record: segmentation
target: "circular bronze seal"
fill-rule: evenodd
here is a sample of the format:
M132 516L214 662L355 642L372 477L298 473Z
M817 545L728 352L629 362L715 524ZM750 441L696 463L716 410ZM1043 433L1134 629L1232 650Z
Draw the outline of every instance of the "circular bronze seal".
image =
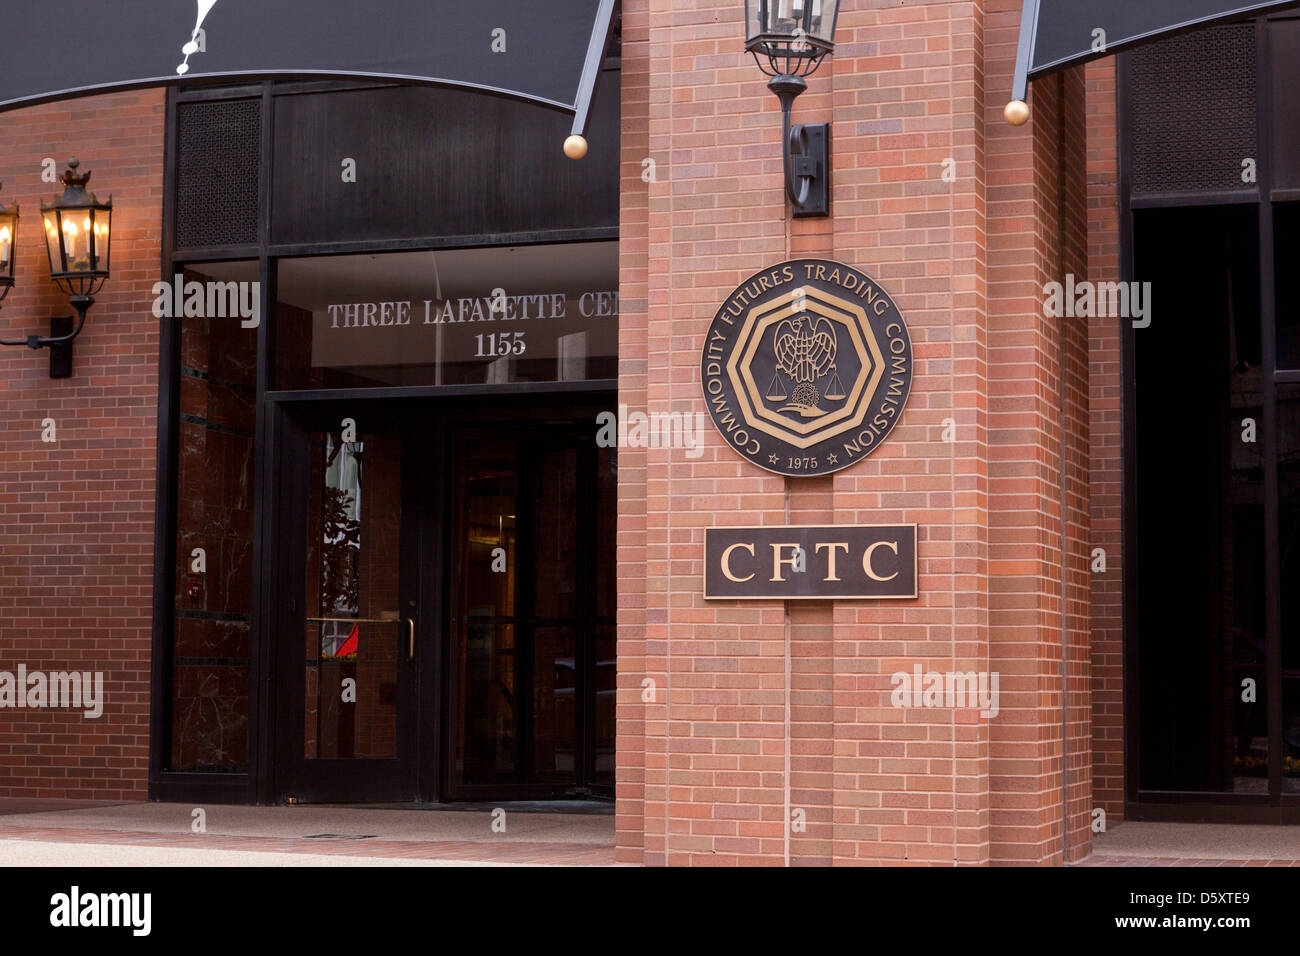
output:
M869 276L842 263L821 259L797 259L775 265L751 276L729 296L709 327L700 363L704 395L713 423L735 451L766 470L789 476L826 475L854 464L879 447L899 421L909 393L913 368L912 348L906 324L889 295Z

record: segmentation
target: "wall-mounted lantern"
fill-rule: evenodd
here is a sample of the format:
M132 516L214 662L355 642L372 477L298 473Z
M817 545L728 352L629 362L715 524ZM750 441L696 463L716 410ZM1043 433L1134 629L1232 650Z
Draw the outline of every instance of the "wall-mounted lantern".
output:
M71 345L84 326L87 312L94 303L94 296L110 276L110 265L112 199L102 202L85 188L92 174L78 175L79 161L72 159L61 179L65 191L50 204L42 203L41 207L51 278L68 297L77 314L75 327L71 317L52 318L50 337L33 335L21 340L0 340L0 345L51 349L50 377L60 378L71 376ZM9 283L12 287L13 254L10 246ZM14 210L11 234L16 239L17 214ZM0 256L3 252L3 227L0 223Z
M790 124L793 100L807 88L805 77L815 72L823 57L833 52L838 0L746 0L746 48L762 71L772 77L767 86L781 101L783 120L783 164L787 191L795 217L829 216L830 177L829 154L830 124Z
M0 201L0 304L14 286L14 264L16 257L15 247L19 214L17 205L6 206ZM0 190L4 187L0 182Z

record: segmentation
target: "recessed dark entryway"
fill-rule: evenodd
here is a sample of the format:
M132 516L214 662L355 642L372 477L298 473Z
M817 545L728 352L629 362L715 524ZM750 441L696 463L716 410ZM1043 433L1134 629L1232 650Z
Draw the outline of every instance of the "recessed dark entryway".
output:
M1121 68L1121 162L1126 278L1143 283L1156 294L1148 323L1118 319L1124 340L1126 818L1291 823L1300 820L1300 650L1291 621L1300 564L1290 544L1297 526L1297 473L1300 304L1290 266L1300 245L1300 164L1289 140L1300 110L1295 81L1300 20L1288 15L1188 34L1125 56Z
M496 410L453 402L408 399L358 402L287 401L277 404L274 643L276 800L319 801L422 801L612 796L614 740L614 578L615 454L595 445L595 405L535 404L526 420L506 402Z
M162 274L243 294L254 315L194 314L162 325L159 480L150 791L153 798L234 802L564 798L613 795L613 505L599 512L600 474L614 474L594 446L595 412L614 407L619 341L619 70L616 58L605 69L592 106L589 154L578 164L558 149L572 125L562 113L480 90L408 87L368 81L268 81L233 87L199 86L169 93ZM491 475L469 480L457 468L497 468L471 451L514 456L514 519L498 516L498 544L487 545L487 525L456 504L457 493L481 503ZM504 578L477 579L476 561L511 547ZM557 492L568 497L569 517L539 503ZM360 174L343 177L333 148L336 143ZM344 418L356 421L357 435L344 437Z

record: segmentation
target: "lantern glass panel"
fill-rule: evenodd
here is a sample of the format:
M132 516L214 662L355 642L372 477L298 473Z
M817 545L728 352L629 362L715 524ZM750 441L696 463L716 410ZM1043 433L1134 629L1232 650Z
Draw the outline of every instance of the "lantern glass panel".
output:
M63 207L44 211L44 224L52 274L83 275L94 273L106 273L109 269L111 210L91 207Z
M810 0L810 14L809 23L806 29L807 35L829 44L833 43L838 5L838 0Z
M829 49L832 45L839 0L747 0L746 38L749 45L762 41L779 43L783 40L795 40L800 37L807 37L817 42L818 47Z
M65 256L64 271L71 273L85 273L93 270L90 242L93 225L91 218L92 211L75 208L60 209L61 228Z
M111 233L111 209L101 209L91 210L92 233L91 238L92 267L94 271L106 273L110 271Z
M792 37L796 35L796 29L802 26L801 21L805 0L768 0L766 5L768 15L765 32L772 35L784 37Z
M15 248L18 216L15 211L5 210L0 206L0 280L12 280L14 272Z
M42 224L45 235L47 252L52 275L64 272L59 229L59 214L57 210L42 210L43 220Z

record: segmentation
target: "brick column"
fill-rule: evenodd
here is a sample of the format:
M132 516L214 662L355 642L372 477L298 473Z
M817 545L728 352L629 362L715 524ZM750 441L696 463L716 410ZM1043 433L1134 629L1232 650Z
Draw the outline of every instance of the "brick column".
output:
M618 449L617 592L616 805L616 859L620 862L643 862L645 841L645 779L648 742L647 725L651 707L643 701L643 681L649 677L646 637L646 465L644 449ZM633 408L643 408L646 402L647 376L646 344L648 220L648 167L642 164L649 156L649 0L623 0L621 7L622 72L621 77L620 250L619 402Z
M982 93L982 11L976 3L938 3L883 7L858 3L842 10L836 46L835 256L868 271L893 295L909 325L916 359L912 391L903 419L886 443L865 461L836 475L835 518L842 523L916 521L920 525L921 595L917 601L839 603L835 613L835 862L840 863L981 863L987 859L988 728L976 711L890 707L893 674L920 665L924 672L988 670L985 390L985 234Z
M1083 90L1081 70L1037 82L1032 93L1032 123L1017 129L1001 123L1018 31L1020 3L990 1L986 33L989 245L989 424L990 620L992 665L1002 673L1002 713L992 726L990 765L991 862L1061 863L1064 795L1062 740L1067 738L1071 860L1088 853L1087 805L1091 770L1088 701L1087 329L1086 321L1044 317L1043 286L1070 273L1086 279ZM1068 734L1063 730L1062 668L1068 690Z
M1114 318L1095 318L1089 322L1089 351L1091 549L1100 548L1105 552L1105 570L1091 574L1091 638L1094 805L1105 810L1110 824L1122 820L1124 794L1122 560L1122 494L1123 490L1120 327ZM1087 90L1089 278L1096 282L1120 281L1119 218L1118 121L1115 57L1089 63L1086 69Z
M1064 264L1083 275L1082 138L1059 164L1057 110L1044 104L1029 127L1014 131L1003 124L1020 4L1014 0L899 5L850 0L841 9L836 49L795 105L796 122L832 122L833 217L794 222L781 185L780 109L743 45L742 4L718 0L689 7L645 0L624 9L622 401L645 410L704 412L698 360L708 322L732 288L764 265L801 254L837 258L872 274L893 296L910 327L916 367L907 410L888 441L865 461L823 479L784 479L746 464L710 429L700 459L673 449L621 450L620 558L619 859L654 864L984 863L1012 859L1059 861L1061 817L1061 634L1071 683L1071 810L1086 828L1071 844L1086 846L1087 729L1086 418L1086 328L1066 327L1067 387L1061 404L1061 327L1041 316L1041 286ZM729 524L914 522L920 525L920 597L915 601L811 603L703 601L703 528ZM974 710L892 708L892 674L916 665L930 672L1001 670L1002 713L990 722ZM1065 81L1066 136L1082 135L1081 83ZM807 828L791 831L788 815L803 809ZM645 159L654 161L655 181L640 182ZM642 702L642 680L654 680L655 698Z

